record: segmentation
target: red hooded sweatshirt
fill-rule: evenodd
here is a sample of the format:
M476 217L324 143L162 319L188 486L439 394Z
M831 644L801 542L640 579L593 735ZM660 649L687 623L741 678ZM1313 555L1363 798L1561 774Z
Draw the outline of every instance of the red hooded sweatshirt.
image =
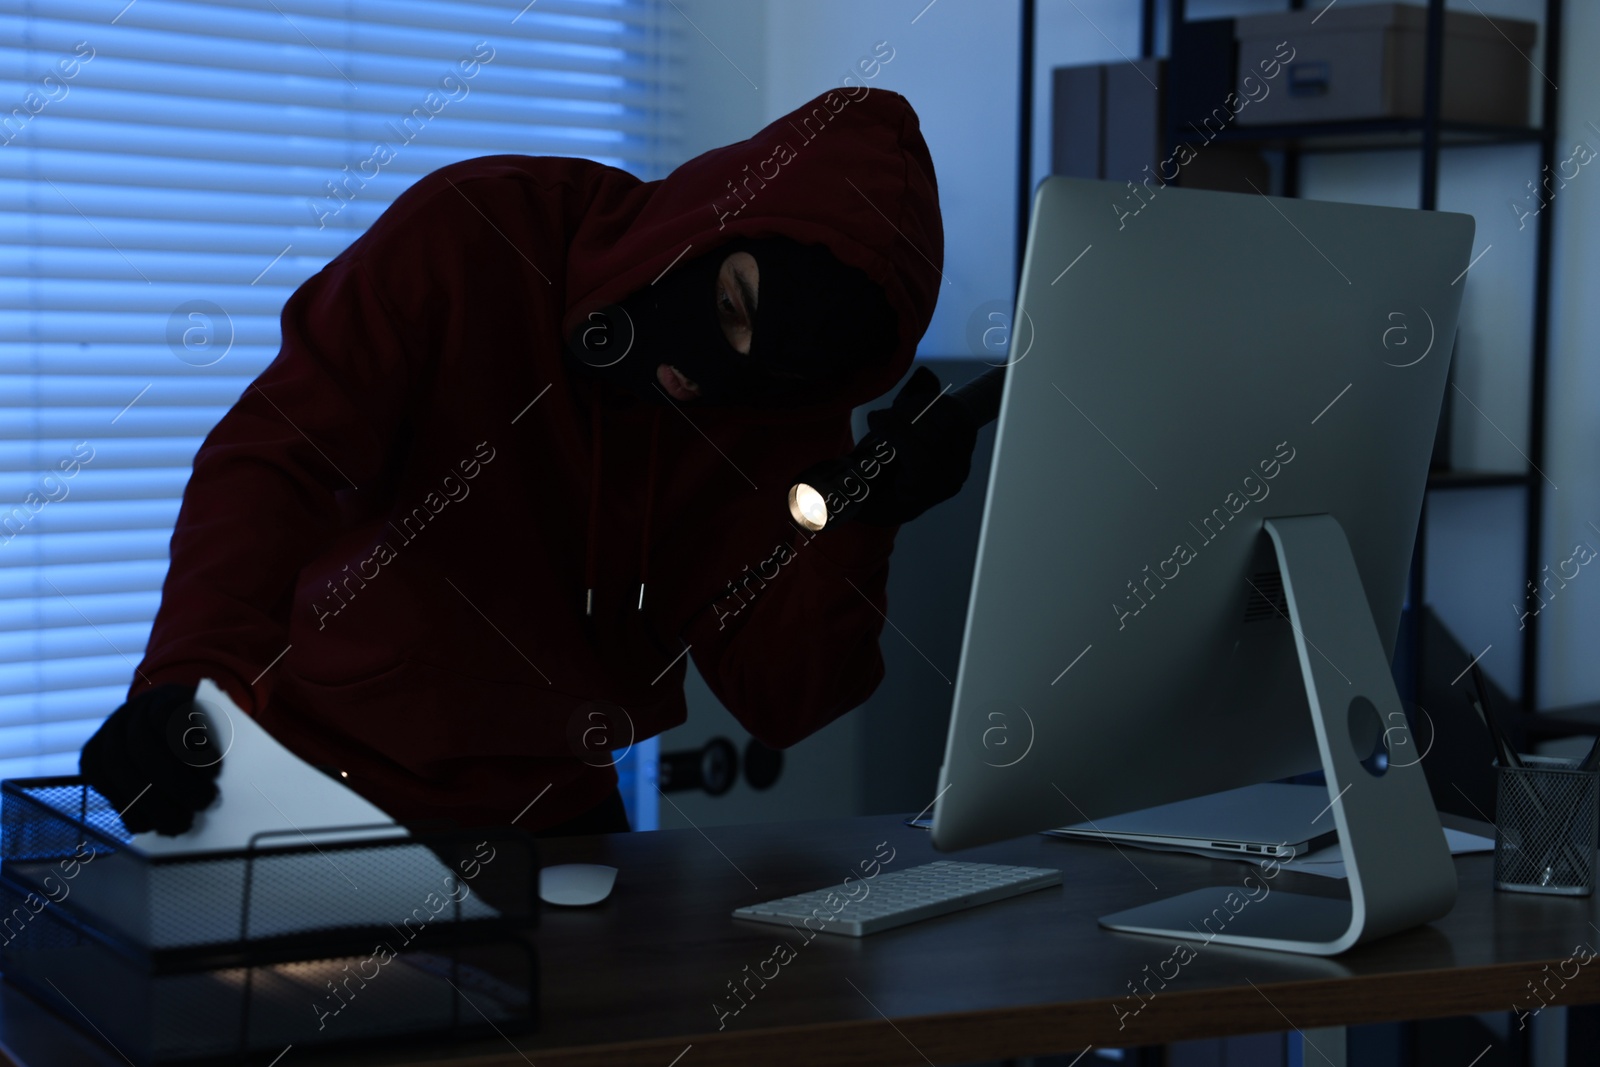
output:
M161 607L131 690L210 677L277 738L308 762L345 771L350 786L403 822L439 818L540 829L596 806L615 786L614 760L629 744L684 722L686 656L746 730L770 747L788 747L865 701L881 680L886 574L895 531L846 522L807 539L787 520L787 487L804 468L852 448L851 409L882 395L906 372L936 304L944 244L933 167L913 109L899 94L862 87L826 93L747 140L700 155L654 183L588 160L500 155L454 163L422 178L284 304L280 353L211 432L197 454L176 526ZM562 343L588 310L647 286L682 256L705 254L738 234L820 243L882 286L899 319L899 343L840 382L828 403L782 410L651 405L573 374Z

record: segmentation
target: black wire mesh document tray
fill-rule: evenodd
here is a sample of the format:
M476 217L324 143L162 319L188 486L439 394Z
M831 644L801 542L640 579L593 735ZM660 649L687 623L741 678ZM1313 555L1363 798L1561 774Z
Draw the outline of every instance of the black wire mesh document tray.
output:
M220 1058L306 1045L526 1030L537 1020L538 967L529 929L536 918L537 861L532 837L517 829L410 831L334 779L300 761L206 681L196 698L210 709L224 756L218 782L220 797L184 835L129 834L111 803L78 777L32 778L0 782L0 967L6 978L80 1029L138 1064Z
M299 1044L372 1040L376 1037L528 1029L537 1019L537 965L529 929L536 918L537 863L533 838L513 828L407 834L393 826L328 828L260 831L241 849L149 854L139 848L109 803L79 778L13 779L0 784L0 966L7 979L139 1064L229 1056Z
M400 923L424 899L456 894L461 876L374 804L290 752L208 679L197 686L194 707L205 710L207 736L221 762L216 802L196 815L194 828L182 835L128 834L108 801L75 779L34 779L9 782L4 792L4 861L8 877L43 892L51 867L83 844L92 849L95 862L75 864L68 909L88 924L142 948L158 950ZM482 896L463 891L451 904L452 922L474 922L498 917ZM493 847L485 843L483 855L460 857L477 871ZM505 877L505 861L495 875Z

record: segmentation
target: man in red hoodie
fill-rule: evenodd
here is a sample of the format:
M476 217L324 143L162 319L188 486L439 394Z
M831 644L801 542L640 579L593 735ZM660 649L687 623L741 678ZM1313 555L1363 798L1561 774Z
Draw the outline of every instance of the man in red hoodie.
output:
M897 525L958 491L974 438L923 370L883 415L911 446L884 467L861 517L809 536L787 520L787 488L800 472L852 449L851 409L882 395L905 374L936 303L944 243L933 167L913 110L900 95L859 86L827 93L744 141L700 155L654 183L587 160L501 155L454 163L419 180L284 305L281 352L216 426L198 452L175 529L161 607L126 702L85 746L79 765L131 829L181 833L215 796L216 759L198 758L191 718L195 683L209 677L275 737L403 822L508 823L544 833L626 829L609 751L684 722L686 658L751 735L775 749L792 745L865 701L879 683L887 569Z

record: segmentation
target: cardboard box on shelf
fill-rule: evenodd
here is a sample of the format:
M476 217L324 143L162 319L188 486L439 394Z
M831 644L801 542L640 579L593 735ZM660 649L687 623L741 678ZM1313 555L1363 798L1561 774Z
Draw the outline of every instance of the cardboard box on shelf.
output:
M1237 92L1247 96L1246 76L1256 76L1261 64L1272 61L1285 41L1293 50L1274 89L1238 116L1240 126L1394 118L1422 118L1424 109L1427 9L1413 4L1381 3L1257 15L1237 18L1238 63ZM1530 22L1449 10L1445 16L1440 118L1447 121L1513 126L1528 124L1531 80L1536 74L1528 58L1538 37L1538 26Z

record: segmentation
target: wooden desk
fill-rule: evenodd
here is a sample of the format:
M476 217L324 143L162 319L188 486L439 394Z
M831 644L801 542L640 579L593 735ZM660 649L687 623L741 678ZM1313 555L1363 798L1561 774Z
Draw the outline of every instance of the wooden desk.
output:
M294 1047L276 1067L340 1064L499 1067L668 1067L939 1064L1246 1033L1449 1016L1536 1006L1527 982L1548 980L1547 1004L1600 1002L1600 960L1581 968L1563 984L1553 976L1579 943L1600 948L1600 902L1494 892L1489 854L1458 858L1461 892L1455 910L1442 922L1356 949L1334 961L1205 945L1134 1015L1121 1015L1140 1005L1129 990L1173 956L1173 942L1100 930L1097 915L1207 884L1243 884L1242 864L1030 837L957 854L954 858L1061 867L1065 886L859 939L820 934L808 942L781 927L732 921L735 906L841 883L885 841L896 850L888 872L937 858L925 832L905 828L898 816L547 840L545 863L603 861L622 871L612 899L595 910L546 910L540 931L543 1032L449 1047L412 1044L331 1055ZM6 986L0 996L0 1043L20 1067L108 1067L125 1061L75 1033ZM757 971L781 938L795 945L794 957L719 1031L714 1002L735 1005L727 985ZM1340 882L1281 871L1271 888L1336 895Z

